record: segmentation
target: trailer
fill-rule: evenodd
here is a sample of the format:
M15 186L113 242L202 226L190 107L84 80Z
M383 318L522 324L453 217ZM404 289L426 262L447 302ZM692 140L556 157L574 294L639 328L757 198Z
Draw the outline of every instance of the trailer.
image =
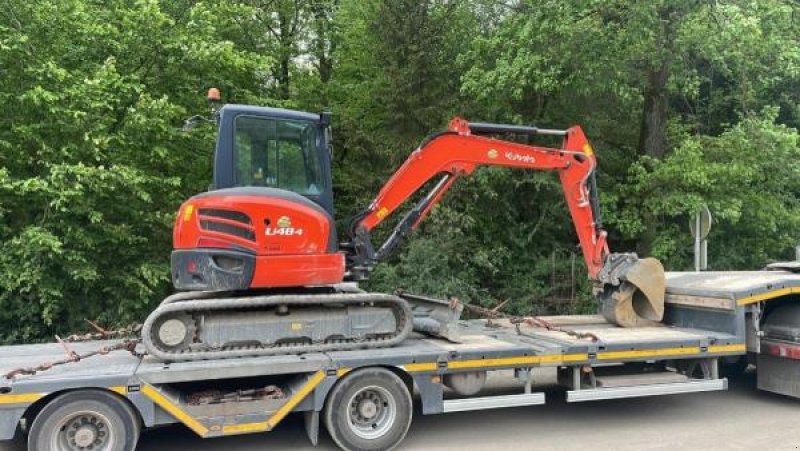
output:
M533 389L532 368L556 367L568 403L721 390L728 388L722 369L752 364L757 365L758 388L800 398L800 305L795 300L800 291L800 275L787 271L668 273L665 321L645 327L623 328L610 324L598 315L539 317L549 326L498 319L457 320L440 337L418 332L400 345L390 348L169 363L118 352L58 367L36 375L0 381L0 441L26 433L29 450L134 450L141 430L179 422L201 437L212 438L270 431L290 414L303 414L309 440L316 445L322 422L337 445L346 450L391 448L400 444L410 426L415 393L424 415L519 406L546 405L546 395ZM59 343L0 347L0 371L63 357L65 350ZM482 393L487 373L512 369L516 380L514 393ZM98 347L97 342L70 344L77 354Z

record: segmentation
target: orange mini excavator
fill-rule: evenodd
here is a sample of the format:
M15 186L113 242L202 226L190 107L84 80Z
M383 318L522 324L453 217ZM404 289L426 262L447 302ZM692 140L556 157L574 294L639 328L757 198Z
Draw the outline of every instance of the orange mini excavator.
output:
M638 317L659 320L663 314L664 272L655 259L638 259L635 254L610 254L600 221L595 178L596 156L579 126L564 130L452 120L446 131L428 137L389 179L369 206L351 221L347 242L338 243L335 227L331 168L330 115L230 104L213 111L218 128L212 190L193 197L181 206L174 226L174 249L171 260L173 284L180 292L167 298L146 320L142 333L148 352L163 360L191 360L386 347L402 342L412 330L412 314L407 301L393 295L363 292L350 282L365 280L377 263L386 258L415 229L458 178L469 175L479 166L498 166L553 171L558 173L590 277L594 281L605 316L622 325L635 325ZM399 222L383 244L374 248L369 234L424 186L433 186ZM533 146L492 138L502 135L556 135L564 138L560 149ZM209 100L217 100L219 91L211 90Z

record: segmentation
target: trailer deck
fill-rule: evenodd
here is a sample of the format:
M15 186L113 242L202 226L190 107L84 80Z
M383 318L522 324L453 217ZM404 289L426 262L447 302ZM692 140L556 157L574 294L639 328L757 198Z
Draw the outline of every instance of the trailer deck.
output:
M678 301L681 297L696 298L702 307L700 300L707 299L712 303L708 306L719 305L719 308L732 309L736 307L780 298L784 296L800 293L800 274L793 272L777 270L770 271L729 271L707 272L670 272L666 273L667 283L667 295L672 297L673 301ZM715 299L719 304L710 301Z
M460 321L461 344L417 334L399 346L385 349L188 362L164 363L149 357L140 360L124 351L54 368L49 371L0 385L1 438L11 438L26 407L55 393L66 390L91 387L111 390L127 397L138 407L146 427L180 421L202 436L228 435L272 429L290 410L308 411L321 406L321 400L314 401L308 395L324 382L330 385L353 369L368 366L396 367L420 380L430 381L430 375L442 375L453 372L548 366L582 366L609 363L671 359L708 358L743 353L744 343L735 335L698 329L671 327L661 325L628 331L609 324L598 315L584 316L544 317L551 324L597 335L598 341L531 326L521 326L519 331L506 321L495 321L489 326L485 320ZM305 375L297 381L289 381L285 388L286 397L268 403L252 404L261 414L237 408L235 413L194 408L186 403L186 395L171 386L192 382L282 376ZM4 373L14 368L64 357L65 350L59 344L42 344L3 347L0 351L0 370ZM423 406L426 414L448 411L440 384L429 384L430 398ZM80 353L105 345L111 342L88 342L69 345L73 350ZM537 400L544 401L543 395L528 398ZM279 410L288 405L293 406L284 413ZM272 418L278 412L281 418Z
M572 337L566 333L528 325L520 325L519 332L506 320L495 320L488 326L486 320L465 320L460 322L462 343L457 343L416 333L400 346L377 350L361 350L188 362L165 363L149 357L140 359L121 351L54 368L35 376L21 377L13 382L7 381L2 385L16 392L26 387L34 387L56 381L60 383L66 378L78 382L101 378L126 379L137 377L143 381L156 384L195 381L201 374L204 379L222 379L308 372L328 368L355 368L365 363L402 365L417 371L435 371L443 368L466 369L513 365L536 365L589 364L607 361L641 361L667 357L708 356L741 352L742 340L735 335L707 330L657 325L633 329L624 329L608 323L600 315L541 316L552 325L595 335L598 339ZM60 344L50 343L29 345L7 346L0 349L0 373L36 362L65 358L65 350ZM70 348L79 353L116 343L110 340L69 344Z

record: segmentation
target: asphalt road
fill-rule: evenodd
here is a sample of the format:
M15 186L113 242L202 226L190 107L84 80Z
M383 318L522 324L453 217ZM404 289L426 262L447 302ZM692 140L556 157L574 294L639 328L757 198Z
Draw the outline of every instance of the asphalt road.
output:
M424 417L417 413L407 436L400 450L608 450L618 451L650 449L659 450L698 450L721 449L800 450L800 400L755 391L755 374L748 373L730 381L730 391L621 400L566 404L560 391L548 392L548 404L542 406L447 414ZM170 427L144 433L138 449L142 451L207 451L223 449L227 451L252 451L268 449L301 451L336 449L327 435L322 432L319 448L312 447L305 436L302 419L290 416L273 432L258 435L202 440L180 427ZM0 446L0 451L20 451L24 449L21 443ZM539 378L546 386L553 379L550 373L542 373Z

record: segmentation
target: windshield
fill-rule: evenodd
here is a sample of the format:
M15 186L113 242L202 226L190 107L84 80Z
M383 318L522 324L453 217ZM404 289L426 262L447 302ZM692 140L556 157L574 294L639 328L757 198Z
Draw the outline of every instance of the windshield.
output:
M236 167L236 186L264 186L284 189L304 195L318 195L323 192L324 184L318 152L318 128L311 122L250 116L238 116L235 120L234 148Z

